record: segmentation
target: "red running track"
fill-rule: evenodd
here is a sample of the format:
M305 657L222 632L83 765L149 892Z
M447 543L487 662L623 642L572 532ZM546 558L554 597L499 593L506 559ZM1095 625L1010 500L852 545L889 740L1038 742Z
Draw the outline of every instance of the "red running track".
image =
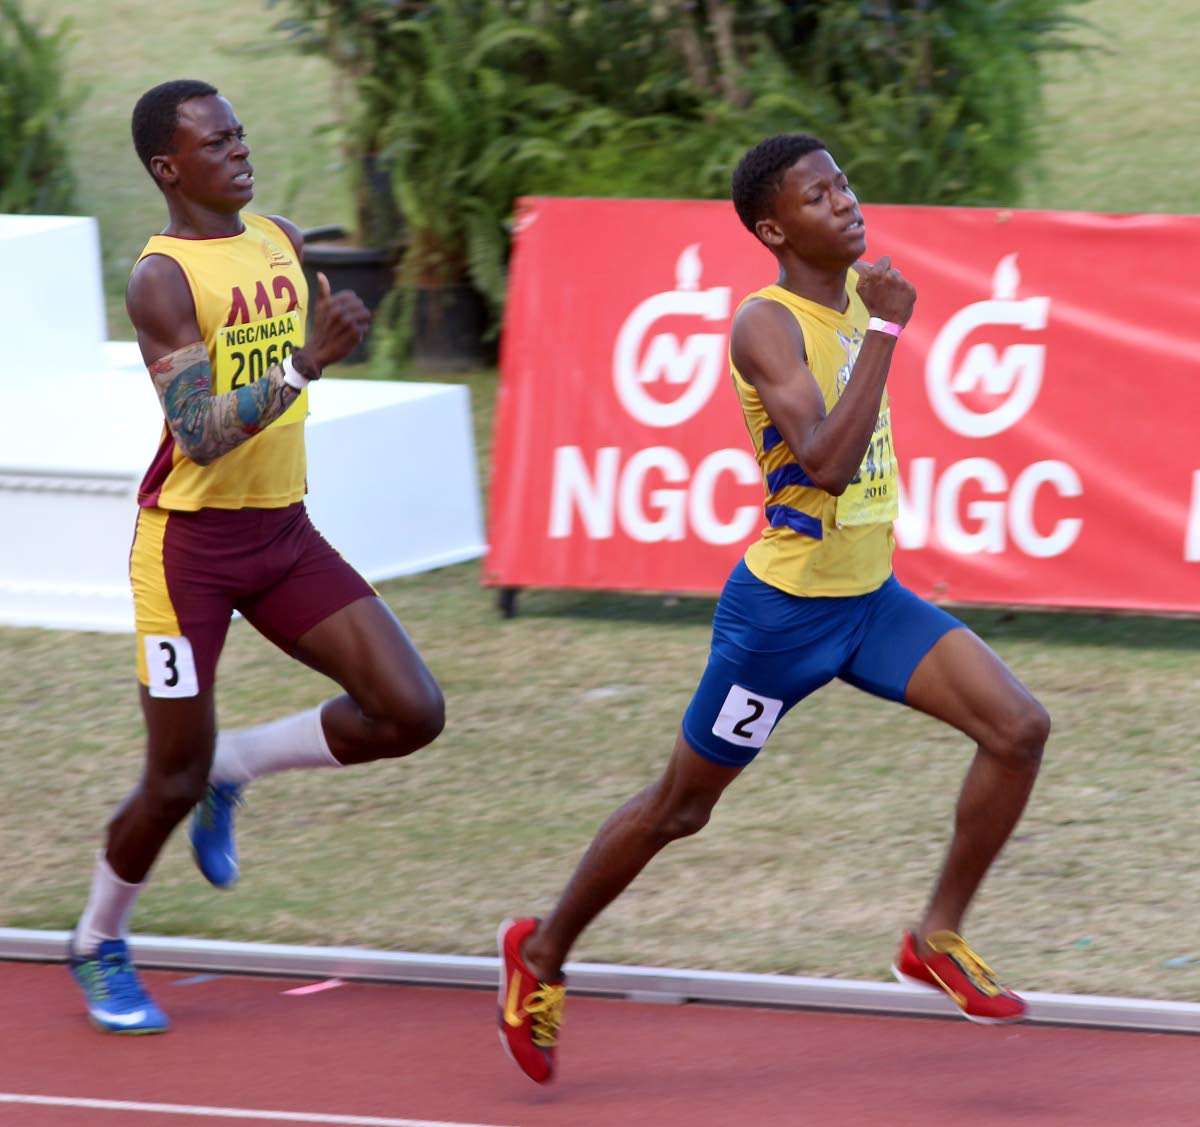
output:
M76 989L63 966L0 962L0 1123L7 1127L180 1127L314 1122L355 1123L354 1117L377 1117L390 1125L417 1122L495 1127L608 1127L619 1123L665 1127L937 1125L1153 1125L1200 1124L1200 1042L1190 1036L1028 1026L983 1027L960 1021L569 999L557 1081L541 1088L520 1075L501 1050L495 1029L496 995L480 991L354 983L297 996L283 993L303 984L295 980L150 972L144 978L175 1024L166 1036L104 1036L87 1025ZM66 1100L124 1101L124 1107L13 1103L3 1098L15 1094ZM204 1114L141 1110L139 1103L213 1109ZM238 1109L284 1113L269 1120L238 1115Z

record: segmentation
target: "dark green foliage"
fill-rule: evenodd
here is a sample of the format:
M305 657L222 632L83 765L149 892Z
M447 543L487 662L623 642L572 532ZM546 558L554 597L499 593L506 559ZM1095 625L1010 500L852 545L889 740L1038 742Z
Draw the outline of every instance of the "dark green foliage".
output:
M1044 55L1072 47L1065 34L1079 25L1069 12L1081 0L920 0L911 3L756 0L659 0L655 3L590 0L556 3L541 0L509 3L550 28L561 45L548 76L610 112L611 124L579 153L585 172L573 167L563 187L591 194L723 197L736 156L765 135L785 131L813 132L827 141L866 201L940 204L1013 204L1017 199L1021 167L1034 159ZM588 187L587 168L621 171L607 191L603 174Z
M841 112L836 141L840 158L864 198L881 202L941 204L1014 204L1018 199L1021 170L1036 158L1036 125L1041 106L1043 58L1051 52L1074 49L1064 33L1082 26L1069 12L1080 0L926 0L916 3L802 4L810 34L804 42L776 43L789 69L802 68L836 99Z
M23 14L19 0L0 0L0 213L59 214L73 210L74 181L69 167L66 131L69 118L78 103L78 96L68 92L65 76L64 60L69 30L65 22L46 32Z
M1067 48L1075 0L916 0L908 3L756 0L290 0L297 17L279 24L304 48L329 53L353 87L350 133L356 152L380 160L388 168L404 230L401 276L405 284L471 280L498 314L503 302L509 219L517 196L542 194L725 199L732 169L744 150L772 132L809 132L824 138L865 202L1008 205L1017 201L1022 166L1034 159L1044 55Z

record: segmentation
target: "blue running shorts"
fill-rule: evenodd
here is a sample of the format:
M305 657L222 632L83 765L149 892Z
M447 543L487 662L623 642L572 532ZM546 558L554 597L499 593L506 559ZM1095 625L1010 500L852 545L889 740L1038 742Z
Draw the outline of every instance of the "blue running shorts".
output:
M849 597L797 597L762 582L740 561L724 586L714 615L712 643L707 667L683 719L683 735L694 751L720 766L743 767L753 760L784 713L818 688L837 677L874 695L902 703L910 676L923 657L946 632L963 625L950 614L913 594L891 575L875 592Z

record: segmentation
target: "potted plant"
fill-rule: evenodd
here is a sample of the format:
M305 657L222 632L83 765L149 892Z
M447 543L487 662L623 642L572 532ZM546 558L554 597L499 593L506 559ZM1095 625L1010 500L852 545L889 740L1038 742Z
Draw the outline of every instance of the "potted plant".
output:
M546 29L510 14L515 5L499 0L440 0L394 19L388 75L367 81L370 97L389 103L379 130L380 149L406 233L397 273L395 341L409 344L414 361L438 369L472 367L490 359L505 295L510 218L516 197L536 184L546 168L564 157L554 134L574 104L573 96L559 85L537 79L544 59L556 50L556 42Z
M308 264L354 271L356 291L381 299L380 324L372 335L422 367L443 370L476 367L488 360L504 298L509 216L513 201L533 169L556 155L549 118L562 109L563 90L546 83L525 80L524 69L555 45L548 33L510 15L505 0L287 0L294 14L276 25L300 51L321 53L332 61L339 75L338 105L347 167L352 170L358 230L351 235L330 226L306 232Z
M344 232L326 228L306 233L313 246L309 260L346 259L346 270L370 267L394 253L395 273L373 337L396 355L433 370L472 368L491 359L505 295L510 216L518 195L580 189L582 181L570 171L591 167L579 158L607 137L612 160L599 162L584 186L607 187L614 165L627 168L632 114L672 100L677 79L646 81L648 66L658 54L661 15L649 18L640 5L586 0L555 6L532 0L286 0L296 15L277 24L301 51L319 52L333 62L340 77L339 105L348 167L353 170L359 230L350 246ZM661 112L641 124L641 147L660 149L672 119ZM605 103L617 93L629 104L611 110Z
M334 66L333 126L340 131L343 164L349 176L354 218L352 231L334 223L305 229L305 272L314 287L317 272L325 273L335 289L353 289L373 311L381 307L391 289L404 242L404 226L392 193L390 177L379 156L379 127L387 106L372 95L371 78L385 68L391 24L398 13L418 10L426 5L385 0L267 0L268 7L287 6L293 13L277 22L274 29L286 36L294 50L327 58ZM371 337L346 357L346 364L365 361Z

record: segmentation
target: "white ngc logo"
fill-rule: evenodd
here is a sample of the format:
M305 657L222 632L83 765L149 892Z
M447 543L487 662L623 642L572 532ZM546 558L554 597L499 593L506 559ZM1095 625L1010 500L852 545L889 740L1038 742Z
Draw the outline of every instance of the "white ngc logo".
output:
M954 364L959 346L973 330L990 325L1016 326L1031 332L1045 330L1051 298L1043 296L1018 300L1015 295L1020 279L1015 253L1002 257L993 274L993 298L966 306L948 320L930 348L926 364L926 385L929 401L942 422L952 430L969 438L993 437L1017 423L1033 405L1041 386L1045 356L1045 346L1025 343L1009 345L1000 356L991 342L978 342L971 347L956 370ZM978 390L1006 398L989 411L976 411L959 397Z
M553 450L548 537L552 540L580 535L589 540L607 540L620 535L640 544L691 541L721 546L745 540L761 521L761 474L753 454L742 448L712 449L681 434L679 440L689 447L704 446L697 461L693 448L686 453L654 437L647 446L625 434L626 444L587 448L579 444L562 445ZM680 339L674 332L652 330L664 318L688 317L710 322L724 322L730 314L730 286L699 289L702 270L698 243L686 247L676 260L676 289L654 294L636 306L618 330L612 353L613 382L617 398L631 418L649 427L668 428L688 421L708 403L727 364L727 332L695 332ZM646 385L661 383L676 397L670 399L651 396ZM737 487L738 504L729 504L730 485Z
M630 415L645 425L662 428L674 426L692 417L710 400L726 361L726 333L696 333L686 337L681 344L674 333L658 333L650 341L640 365L638 359L643 343L655 322L663 317L681 315L699 317L707 321L723 321L729 314L731 287L698 288L702 269L697 243L686 247L676 262L676 289L655 294L638 305L624 322L617 336L613 358L613 382L619 401ZM650 396L644 385L661 381L681 389L681 394L669 401Z

